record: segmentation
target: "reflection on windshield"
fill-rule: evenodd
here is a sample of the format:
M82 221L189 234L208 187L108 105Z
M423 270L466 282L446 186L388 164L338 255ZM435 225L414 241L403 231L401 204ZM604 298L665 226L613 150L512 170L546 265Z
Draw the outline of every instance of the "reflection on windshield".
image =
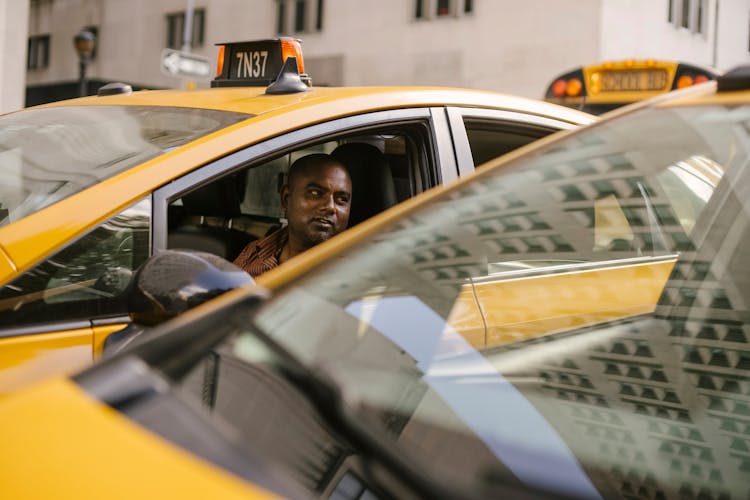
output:
M746 123L736 123L729 109L646 110L570 135L520 164L497 172L487 171L383 233L374 236L278 294L256 317L257 325L311 367L335 379L349 404L361 412L363 422L385 431L398 451L434 475L479 492L495 483L517 483L580 497L745 498L750 494L750 327L750 267L745 256L750 244L750 175L744 162L750 155ZM662 130L670 130L670 141L663 141Z
M201 109L133 106L73 106L30 109L0 117L0 225L10 223L157 155L249 117L245 114Z

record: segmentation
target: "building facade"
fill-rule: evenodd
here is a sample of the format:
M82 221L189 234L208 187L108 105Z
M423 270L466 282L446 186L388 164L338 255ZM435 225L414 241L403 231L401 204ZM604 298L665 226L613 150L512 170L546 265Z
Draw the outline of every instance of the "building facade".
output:
M29 8L29 0L0 0L0 52L3 56L3 64L0 68L0 113L16 110L23 106L25 97L25 51Z
M63 97L58 94L75 92L80 66L71 40L80 29L91 29L97 36L96 52L86 71L94 85L118 80L147 88L209 86L207 81L186 82L161 72L161 60L163 48L185 49L216 61L216 43L273 37L282 35L302 38L307 71L316 85L445 85L487 89L540 98L550 80L559 73L582 64L611 59L643 57L674 59L726 69L741 63L750 63L749 0L534 0L534 5L492 0L381 0L375 3L358 0L70 0L31 0L28 22L28 49L26 83L33 97L26 104L34 104L45 96ZM193 11L189 42L185 44L186 11Z

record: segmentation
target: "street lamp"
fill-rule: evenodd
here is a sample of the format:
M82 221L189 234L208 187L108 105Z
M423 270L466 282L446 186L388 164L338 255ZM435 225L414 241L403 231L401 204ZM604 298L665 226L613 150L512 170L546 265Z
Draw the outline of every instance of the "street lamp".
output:
M79 57L79 96L84 97L87 93L86 68L91 59L92 54L94 50L96 39L95 35L90 31L86 29L83 29L76 34L73 40L75 49Z

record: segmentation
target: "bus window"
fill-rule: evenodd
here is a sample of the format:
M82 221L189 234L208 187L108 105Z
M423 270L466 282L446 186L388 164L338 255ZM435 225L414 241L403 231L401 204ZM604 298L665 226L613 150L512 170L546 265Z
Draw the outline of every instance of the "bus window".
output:
M545 96L545 100L595 114L599 114L633 102L652 97L663 93L716 79L720 73L715 69L674 61L640 60L623 60L583 66L559 75L549 84Z

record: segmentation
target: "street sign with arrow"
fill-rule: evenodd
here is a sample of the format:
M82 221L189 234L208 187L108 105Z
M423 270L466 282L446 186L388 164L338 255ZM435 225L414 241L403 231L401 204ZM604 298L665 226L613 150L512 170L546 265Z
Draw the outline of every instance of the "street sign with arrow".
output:
M211 62L208 58L172 49L163 49L161 59L161 71L168 76L207 80L211 79Z

